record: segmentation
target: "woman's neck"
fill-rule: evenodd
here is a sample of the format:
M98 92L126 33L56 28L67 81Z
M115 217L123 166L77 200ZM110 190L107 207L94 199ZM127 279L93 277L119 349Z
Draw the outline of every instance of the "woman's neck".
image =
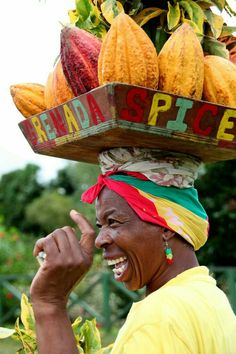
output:
M181 273L191 268L199 266L198 260L194 251L189 245L183 245L180 247L173 247L174 263L169 265L164 259L162 264L159 268L149 284L147 284L146 289L146 296L160 288L164 285L169 281Z

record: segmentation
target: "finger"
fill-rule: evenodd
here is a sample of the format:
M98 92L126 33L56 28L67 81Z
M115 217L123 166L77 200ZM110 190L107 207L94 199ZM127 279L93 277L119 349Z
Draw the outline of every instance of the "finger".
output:
M59 252L57 245L54 238L53 239L52 234L51 234L47 236L47 237L39 239L36 243L33 251L35 256L38 256L39 252L43 251L46 253L47 257L53 258L57 256Z
M71 210L70 215L72 219L78 226L82 234L81 235L80 245L86 253L91 255L93 253L95 238L96 238L96 234L94 229L87 219L81 214L74 210Z
M66 232L67 228L65 227L63 227L63 228L55 230L52 235L57 245L59 252L65 254L65 255L71 253L71 246L69 240L68 241L67 230Z
M66 226L67 227L63 227L63 229L65 232L67 236L67 239L70 245L71 252L77 256L81 256L82 255L80 247L80 244L75 231L72 227Z
M35 244L33 251L33 255L36 256L38 256L39 252L44 251L44 242L45 238L40 238L42 239L38 239Z

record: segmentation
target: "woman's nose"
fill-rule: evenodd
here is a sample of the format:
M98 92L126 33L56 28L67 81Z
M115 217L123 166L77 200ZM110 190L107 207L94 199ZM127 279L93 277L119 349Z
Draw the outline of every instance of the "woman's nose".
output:
M110 244L112 243L112 239L109 235L106 229L100 229L100 231L97 236L95 240L95 246L98 248L105 248Z

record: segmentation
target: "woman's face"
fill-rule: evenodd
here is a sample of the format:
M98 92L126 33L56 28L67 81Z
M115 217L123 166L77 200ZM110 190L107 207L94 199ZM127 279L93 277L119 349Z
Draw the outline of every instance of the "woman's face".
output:
M124 283L129 290L138 290L146 285L152 287L152 282L155 282L160 271L160 265L165 263L164 248L164 244L162 236L163 232L163 228L153 224L142 221L123 198L116 193L104 187L97 200L96 205L97 224L100 230L95 242L97 248L103 248L104 258L113 268L114 274L116 280Z

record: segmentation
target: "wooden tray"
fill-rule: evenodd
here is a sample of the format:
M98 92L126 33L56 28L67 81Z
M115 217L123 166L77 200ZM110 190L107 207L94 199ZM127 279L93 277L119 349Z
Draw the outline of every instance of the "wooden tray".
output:
M236 159L236 109L213 104L205 101L199 101L159 91L136 86L117 83L111 83L97 88L54 108L20 122L19 126L33 150L37 153L71 160L97 163L97 154L103 150L114 147L145 147L186 153L198 157L204 162L213 162L232 159Z

